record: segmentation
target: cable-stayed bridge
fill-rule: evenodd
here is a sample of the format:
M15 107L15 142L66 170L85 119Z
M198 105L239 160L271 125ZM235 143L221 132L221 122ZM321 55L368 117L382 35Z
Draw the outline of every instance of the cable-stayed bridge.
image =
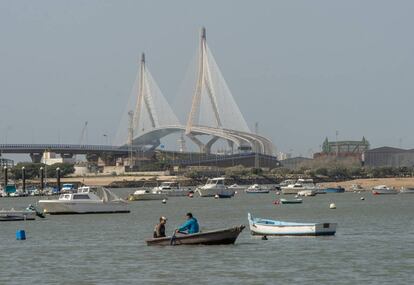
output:
M231 92L226 83L214 58L207 44L206 37L206 31L203 27L201 32L198 62L197 78L192 99L191 109L186 124L180 123L147 68L144 55L142 56L139 79L138 96L135 110L130 113L132 117L128 145L145 145L153 149L159 146L162 138L173 133L183 133L199 147L200 152L209 154L214 143L220 139L225 140L233 152L244 152L249 151L269 155L274 155L274 147L272 142L267 138L251 132Z
M206 30L202 27L197 60L198 58L197 76L191 101L191 107L186 122L182 123L177 117L152 76L147 67L144 53L141 58L138 82L137 97L135 105L128 113L129 117L128 138L124 138L124 142L117 146L77 145L63 144L18 144L0 145L0 153L29 153L34 161L39 161L43 152L53 152L70 157L76 154L84 154L94 157L106 158L107 162L115 157L124 157L133 152L138 153L156 149L160 145L163 138L175 133L188 138L199 148L200 153L207 155L211 153L213 145L219 140L224 140L231 150L231 154L256 153L268 156L274 156L275 148L271 140L252 132L249 128L207 44L206 37ZM127 125L121 127L127 129Z

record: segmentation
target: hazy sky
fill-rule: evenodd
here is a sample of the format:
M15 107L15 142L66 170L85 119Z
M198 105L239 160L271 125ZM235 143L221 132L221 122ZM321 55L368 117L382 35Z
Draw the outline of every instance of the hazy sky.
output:
M139 53L146 51L148 64L167 100L174 101L189 64L197 49L200 26L206 26L208 43L235 98L251 129L259 121L260 133L271 138L279 150L296 154L309 155L310 150L317 151L326 136L335 140L335 130L339 130L339 139L361 139L364 135L374 147L387 145L414 148L414 135L411 131L414 97L414 1L151 1L0 1L0 143L78 143L84 122L88 121L88 143L105 143L105 133L113 140L137 73Z

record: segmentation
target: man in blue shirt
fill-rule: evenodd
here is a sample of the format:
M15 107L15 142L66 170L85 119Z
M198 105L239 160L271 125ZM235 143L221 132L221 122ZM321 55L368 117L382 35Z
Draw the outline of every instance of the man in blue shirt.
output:
M187 221L176 230L176 232L183 232L183 234L186 230L188 234L192 234L200 232L199 231L199 225L197 219L193 217L192 213L186 213Z

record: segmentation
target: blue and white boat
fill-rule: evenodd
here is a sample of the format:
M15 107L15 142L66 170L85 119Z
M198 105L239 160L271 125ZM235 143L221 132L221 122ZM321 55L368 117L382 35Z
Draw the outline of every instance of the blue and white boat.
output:
M345 189L343 187L339 186L335 187L329 187L324 190L325 193L344 193L345 191Z
M259 218L255 218L248 212L248 218L250 229L252 235L259 235L266 236L270 235L277 236L311 236L330 235L334 235L336 232L337 223L305 223L287 222L275 220L265 219Z

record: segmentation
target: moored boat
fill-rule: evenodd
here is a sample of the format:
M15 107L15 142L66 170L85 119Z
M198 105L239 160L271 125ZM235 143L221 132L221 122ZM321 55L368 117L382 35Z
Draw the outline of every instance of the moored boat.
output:
M198 188L195 191L199 193L200 197L215 197L216 195L221 196L219 195L226 196L234 196L236 190L226 187L224 182L226 178L218 177L216 178L208 179L205 185Z
M400 193L401 194L414 194L414 187L409 187L405 188L401 188Z
M250 186L245 190L246 193L255 194L264 194L269 193L269 189L263 187L257 184L254 184Z
M344 193L345 191L345 189L344 188L340 186L335 186L337 187L329 187L324 190L325 193Z
M307 190L302 190L297 193L298 196L315 196L317 194L316 189L305 189Z
M375 195L383 195L394 194L398 194L397 190L394 189L386 186L387 185L377 185L379 186L375 186L372 190L372 193Z
M86 187L79 188L77 193L69 193L61 194L57 200L39 200L39 205L43 208L45 213L52 214L77 214L100 213L129 213L128 205L127 201L123 200L107 189L103 187L94 187L84 186Z
M305 193L316 193L317 188L314 183L312 179L298 179L296 183L287 185L288 186L281 187L282 194L297 194L301 191L302 191L311 190Z
M245 227L244 225L240 225L235 227L196 233L196 234L181 235L171 236L173 237L155 238L146 240L147 245L150 246L159 245L159 246L182 245L214 245L233 244L236 240L239 235Z
M282 198L281 200L280 198L280 203L283 204L299 204L303 202L303 200L301 199L286 199Z
M159 191L152 190L146 189L139 189L134 192L134 193L129 195L128 200L131 201L135 201L154 200L161 200L168 199L168 195L166 194L164 194Z
M334 235L336 232L337 223L307 223L287 222L275 220L265 219L259 218L255 218L248 212L248 217L250 230L252 235L266 235L283 236L311 236L330 235Z
M33 209L28 208L21 210L17 210L13 208L9 210L1 209L0 212L0 221L16 221L31 220L35 220L36 216L36 211L32 210Z
M163 194L172 197L178 197L189 196L187 195L193 192L190 188L182 188L179 183L169 181L171 182L162 182L160 186L155 187L152 192Z

